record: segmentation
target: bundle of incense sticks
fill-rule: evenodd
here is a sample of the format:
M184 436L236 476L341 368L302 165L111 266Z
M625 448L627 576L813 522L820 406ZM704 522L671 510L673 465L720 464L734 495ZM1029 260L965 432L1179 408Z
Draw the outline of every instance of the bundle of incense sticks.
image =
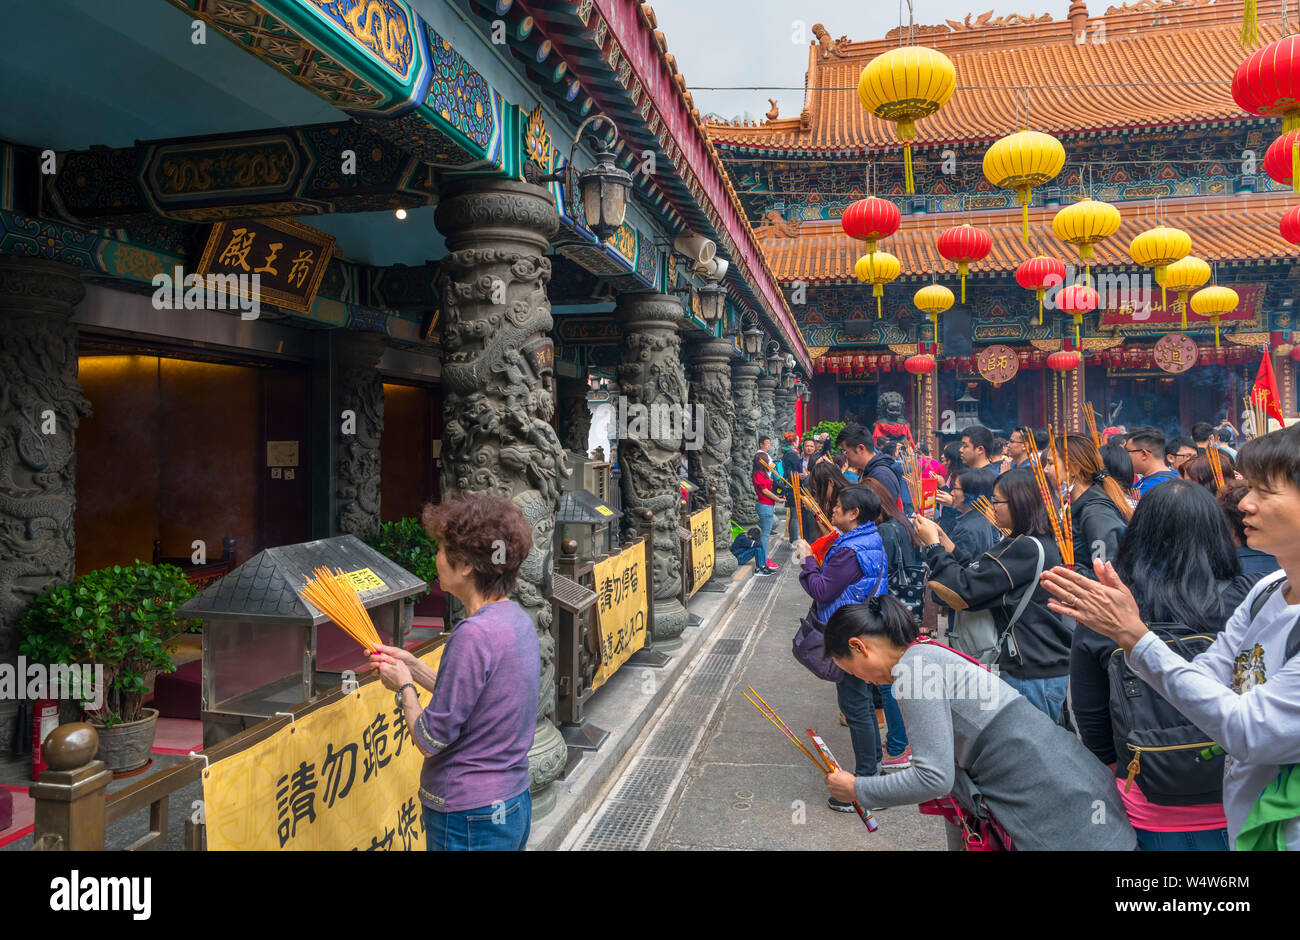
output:
M810 493L805 490L801 489L799 495L803 505L813 512L818 523L827 533L835 530L830 520Z
M904 479L909 490L913 507L919 512L924 504L924 491L921 470L915 454L909 451L900 459L904 470Z
M1091 402L1084 402L1084 413L1086 424L1094 444L1100 450L1102 443L1098 431L1095 418L1095 412Z
M1207 443L1206 450L1206 454L1214 480L1218 489L1222 489L1225 484L1222 470L1221 453L1216 443L1214 437Z
M1255 436L1259 437L1268 433L1268 419L1265 396L1258 390L1252 390L1250 401L1250 407L1255 427Z
M809 733L815 744L815 750L810 750L751 686L744 694L747 699L758 711L808 758L821 773L827 775L839 769L829 751L817 736L809 728ZM854 808L870 831L876 831L878 825L872 814L861 807L855 799Z
M381 645L381 640L368 613L362 604L356 588L344 573L337 569L332 573L326 568L316 568L313 572L315 577L307 579L301 592L303 596L368 651L373 651Z
M992 505L986 497L980 496L973 501L972 507L977 511L1005 536L1010 536L1010 530L999 526L996 521L995 511Z
M1031 448L1029 455L1032 471L1039 488L1040 495L1043 500L1060 554L1066 567L1073 567L1073 550L1072 531L1066 528L1070 522L1068 510L1068 496L1065 502L1065 508L1059 510L1047 480L1039 454ZM1026 428L1024 432L1027 436L1031 432ZM1056 454L1054 447L1052 451L1055 460Z

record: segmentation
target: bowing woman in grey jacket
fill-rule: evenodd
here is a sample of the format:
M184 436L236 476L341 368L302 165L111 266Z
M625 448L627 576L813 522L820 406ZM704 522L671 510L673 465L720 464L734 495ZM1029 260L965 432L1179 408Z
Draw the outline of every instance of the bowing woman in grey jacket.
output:
M858 777L841 770L826 777L831 798L876 807L912 804L977 789L1018 850L1132 850L1137 842L1110 773L1075 737L1058 726L1010 686L978 664L944 646L917 640L917 629L905 606L886 594L840 608L831 617L824 631L825 651L841 669L867 683L891 683L907 727L912 751L912 767L886 776Z

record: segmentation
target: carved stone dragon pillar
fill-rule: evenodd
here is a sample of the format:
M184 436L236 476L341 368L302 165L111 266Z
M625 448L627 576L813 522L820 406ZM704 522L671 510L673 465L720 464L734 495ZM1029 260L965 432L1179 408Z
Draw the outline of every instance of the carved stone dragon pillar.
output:
M678 597L681 587L681 548L678 536L680 493L679 451L683 440L681 419L686 401L686 384L680 354L681 340L679 331L684 321L680 301L668 294L622 294L613 313L623 332L623 360L619 367L619 383L628 406L627 436L619 440L618 454L622 471L623 537L626 541L638 537L634 521L641 510L650 509L654 515L654 541L655 643L661 649L674 649L687 622L687 614Z
M688 353L691 370L690 398L692 406L701 405L704 410L704 434L698 438L701 446L687 451L691 478L704 488L706 500L709 486L717 487L714 525L714 578L727 580L736 570L736 559L728 549L731 541L730 526L732 503L730 484L730 472L733 460L733 440L732 427L736 416L731 393L731 344L720 340L709 340L688 346Z
M74 578L75 432L81 418L91 414L77 379L77 331L67 320L85 292L76 269L59 262L0 256L0 664L14 665L20 640L14 623L27 604L51 585ZM0 703L0 754L11 750L12 718L16 702Z
M779 451L777 444L780 435L776 431L774 392L777 384L777 379L764 375L757 379L757 394L760 416L757 430L759 438L767 436L773 439L770 454L775 456Z
M795 398L794 391L778 388L774 393L775 424L774 443L774 453L780 449L776 445L776 441L782 440L782 435L788 432L794 433L796 423L794 406Z
M445 192L435 214L435 223L446 239L449 255L441 262L438 283L445 320L442 384L444 393L443 488L447 497L455 490L512 497L534 529L534 548L523 564L514 598L533 618L539 639L541 681L534 743L529 752L529 774L538 816L555 805L549 784L559 776L567 755L566 746L553 722L557 705L550 587L553 575L552 543L562 477L567 475L562 446L550 424L553 411L553 349L548 334L553 324L547 292L552 263L544 256L559 219L545 189L516 181L475 178Z
M592 416L587 399L588 382L584 379L574 379L560 378L558 384L559 436L566 451L586 457Z
M734 360L731 366L733 399L735 406L735 419L733 434L733 454L730 482L733 503L732 517L739 523L747 527L758 523L752 478L753 458L757 451L758 425L760 415L756 383L760 370L756 364Z
M335 426L337 436L337 532L363 538L377 531L380 524L380 442L383 430L385 397L377 366L383 351L383 342L377 335L339 331L331 335L335 365L335 402L338 413Z

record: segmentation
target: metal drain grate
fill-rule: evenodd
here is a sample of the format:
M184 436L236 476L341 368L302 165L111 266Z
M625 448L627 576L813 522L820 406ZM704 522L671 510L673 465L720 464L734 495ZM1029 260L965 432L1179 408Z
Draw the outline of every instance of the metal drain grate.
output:
M694 724L683 722L672 722L657 729L645 746L643 753L645 757L681 758L688 753L699 730Z
M652 831L664 808L660 806L630 803L620 803L618 813L605 814L597 821L580 846L580 850L626 851L640 849Z
M669 790L682 768L682 760L665 758L640 760L633 770L624 777L613 794L612 799L634 803L658 804L669 794Z
M640 750L632 756L627 768L583 831L573 833L571 846L578 850L639 850L648 847L661 820L671 804L681 777L686 773L692 753L705 732L740 661L740 655L749 639L767 623L776 591L776 577L765 577L747 587L746 606L759 616L732 613L729 620L694 662ZM786 544L776 554L790 554Z
M719 656L710 653L701 660L691 673L692 677L705 677L725 675L728 670L734 665L734 657L729 655Z

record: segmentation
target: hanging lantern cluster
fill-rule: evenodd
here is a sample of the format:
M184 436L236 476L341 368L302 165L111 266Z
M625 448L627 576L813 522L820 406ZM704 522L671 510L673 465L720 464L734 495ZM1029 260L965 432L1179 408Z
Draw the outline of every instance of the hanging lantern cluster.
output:
M879 319L882 315L882 306L883 286L897 278L901 272L901 264L898 258L888 252L877 251L871 254L863 255L855 264L855 274L860 282L871 285L877 302L877 315Z
M1038 325L1042 326L1043 301L1046 290L1063 283L1066 273L1065 264L1058 259L1044 256L1037 256L1020 263L1014 276L1021 287L1035 292L1038 305Z
M1167 306L1167 289L1165 281L1166 273L1169 266L1187 257L1191 250L1191 238L1186 232L1180 229L1160 225L1136 236L1130 243L1129 254L1136 264L1152 268L1155 281L1162 286L1162 308Z
M863 107L883 120L896 123L898 139L904 144L905 190L910 196L915 190L912 162L911 143L916 137L915 122L936 112L951 98L956 86L955 68L951 60L941 52L926 47L908 46L887 51L876 57L863 69L858 82L858 98Z
M1186 317L1188 294L1204 285L1209 279L1212 273L1209 264L1200 258L1190 254L1164 268L1163 280L1158 274L1156 279L1162 285L1162 290L1174 290L1181 305L1181 320L1180 329L1187 330L1187 321Z
M1065 163L1065 151L1060 141L1051 135L1035 131L1021 131L1002 138L993 144L985 154L983 160L983 173L990 183L998 188L1015 189L1022 209L1022 244L1028 244L1028 209L1032 196L1032 188L1049 182L1059 174Z
M1054 216L1052 224L1053 232L1060 240L1077 246L1080 258L1085 264L1084 284L1089 285L1091 261L1094 256L1093 246L1116 233L1120 227L1121 217L1119 210L1109 203L1088 198L1062 209Z
M966 277L969 271L969 265L982 260L991 252L992 238L986 231L964 224L946 230L939 236L937 244L939 254L947 260L957 264L961 285L961 303L966 303Z
M1246 112L1262 117L1282 117L1282 134L1270 147L1265 158L1265 169L1269 176L1279 183L1291 183L1294 192L1300 193L1300 135L1293 133L1300 130L1300 36L1293 35L1282 38L1255 52L1239 65L1233 77L1232 90L1234 100Z
M929 315L934 331L934 342L938 343L939 339L938 328L938 315L953 307L954 295L945 285L931 284L918 290L914 295L914 303L917 308Z
M890 353L875 354L858 353L820 357L814 361L814 371L825 374L846 375L860 375L880 372L887 373L892 372L896 364L906 369L908 360Z
M1214 330L1216 351L1220 346L1220 319L1222 315L1235 311L1239 302L1238 294L1233 289L1215 285L1201 289L1191 296L1190 304L1193 312L1200 316L1209 317Z
M901 213L898 207L890 200L874 197L868 197L854 202L847 207L841 217L841 225L844 232L850 237L865 243L869 254L877 252L877 242L896 233L901 223Z

